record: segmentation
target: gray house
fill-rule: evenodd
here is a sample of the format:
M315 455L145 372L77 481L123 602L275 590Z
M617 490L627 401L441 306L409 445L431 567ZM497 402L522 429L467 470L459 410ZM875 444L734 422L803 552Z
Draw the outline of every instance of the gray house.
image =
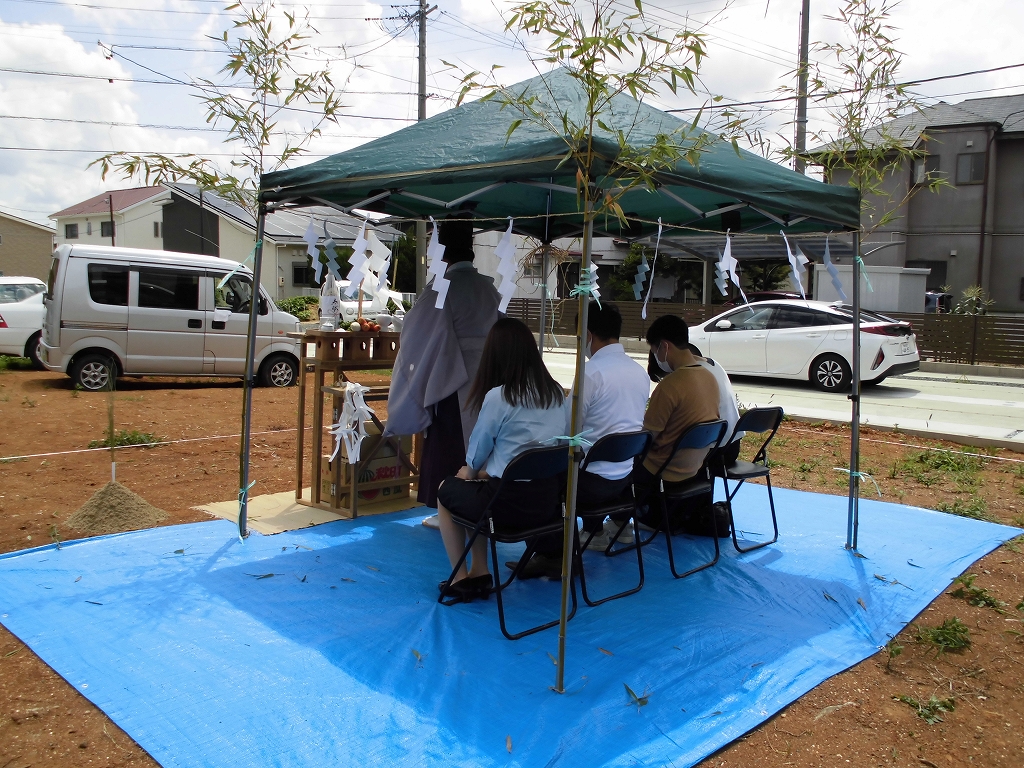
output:
M866 260L870 265L929 268L928 287L931 291L948 284L957 298L968 286L981 285L995 302L993 310L1002 313L1024 313L1024 94L967 100L957 104L940 103L890 123L890 133L905 136L907 145L923 149L927 155L892 178L889 198L873 201L878 211L895 209L898 215L893 221L869 234L864 243L865 252L884 242L898 242ZM947 182L937 193L921 190L908 198L908 193L937 174ZM829 180L835 183L846 183L847 175L836 171ZM869 229L873 223L865 215L864 226Z

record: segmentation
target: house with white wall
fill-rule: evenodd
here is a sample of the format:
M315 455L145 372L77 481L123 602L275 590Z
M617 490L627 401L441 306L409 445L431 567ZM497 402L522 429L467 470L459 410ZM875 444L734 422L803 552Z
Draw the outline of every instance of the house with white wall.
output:
M194 185L179 183L167 183L163 185L108 191L50 215L56 224L55 246L79 243L162 250L210 255L241 262L249 258L256 243L256 221L246 210ZM362 224L361 220L326 207L292 212L279 210L266 216L261 283L270 295L278 299L317 292L303 236L312 217L321 242L329 235L340 247L352 244ZM377 228L379 237L386 243L401 235L391 228Z

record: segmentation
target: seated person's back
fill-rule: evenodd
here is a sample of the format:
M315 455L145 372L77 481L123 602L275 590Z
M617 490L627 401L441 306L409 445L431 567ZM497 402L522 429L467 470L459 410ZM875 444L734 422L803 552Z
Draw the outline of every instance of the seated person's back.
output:
M655 475L668 459L677 440L689 428L699 423L718 420L720 393L718 384L713 374L700 365L688 348L688 329L685 321L675 316L663 316L652 323L647 333L647 340L659 366L668 374L657 386L651 396L643 425L655 436L642 468L651 476ZM662 474L665 482L679 482L690 478L700 469L707 452L700 450L683 450L676 454Z

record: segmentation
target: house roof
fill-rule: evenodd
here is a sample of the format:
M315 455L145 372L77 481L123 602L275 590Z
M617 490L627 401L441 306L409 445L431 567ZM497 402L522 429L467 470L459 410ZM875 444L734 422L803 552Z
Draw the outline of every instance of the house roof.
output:
M26 225L38 228L51 234L55 234L55 228L53 227L41 224L7 213L0 211L0 217L7 219Z
M921 133L931 129L935 129L974 125L995 125L1001 133L1024 131L1024 93L1003 96L971 99L955 104L942 102L908 114L883 124L882 128L890 135L899 139L904 146L911 147L917 143ZM811 155L828 150L833 145L827 144L808 150ZM868 140L881 134L881 128L867 134Z
M268 214L265 223L265 237L277 243L301 243L311 215L319 235L323 239L324 222L330 235L337 240L355 240L362 225L362 219L344 214L332 208L324 206L304 208L301 212L286 211L275 211ZM257 222L250 213L236 204L229 202L210 192L203 192L203 205L255 232ZM179 183L165 183L167 188L197 204L199 200L199 188L195 185ZM400 232L390 227L375 226L377 233L385 239L400 236Z
M142 187L119 190L111 190L52 214L49 218L54 219L71 216L109 213L112 205L115 214L151 198L165 193L164 187L160 186Z

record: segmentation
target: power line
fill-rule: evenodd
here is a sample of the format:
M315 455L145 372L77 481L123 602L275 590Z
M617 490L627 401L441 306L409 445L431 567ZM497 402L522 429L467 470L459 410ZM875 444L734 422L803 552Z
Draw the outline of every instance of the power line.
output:
M136 155L150 155L165 154L155 150L128 150L106 149L102 150L26 147L0 146L0 150L7 151L62 153L100 154L109 154L120 153ZM210 153L205 151L201 153L204 157L237 157L244 153ZM300 157L330 157L331 153L303 153ZM201 154L194 152L178 152L166 153L172 156L185 156L191 154Z
M203 86L178 80L154 80L101 76L103 75L89 75L70 73L51 72L36 70L26 70L0 67L0 72L56 77L96 80L106 80L110 82L119 82L183 86L195 88L202 90ZM336 115L340 118L347 118L410 122L416 122L411 118L407 118L363 115L347 113ZM279 109L295 112L321 115L318 111L286 106ZM223 85L218 87L229 88L238 86ZM380 92L367 92L367 95L374 95Z
M116 127L137 128L217 133L229 133L230 129L203 127L154 124L145 124L118 122L49 117L0 115L0 119L17 120L26 120L47 122L94 125L101 125L107 127ZM339 134L322 132L319 138L365 138L369 139L380 138L379 136L370 137L365 134Z
M186 10L180 9L146 8L127 6L100 5L91 3L71 2L63 2L59 0L6 0L10 2L16 2L40 5L83 8L88 10L109 11L122 11L146 13L157 13L181 15L192 15L209 16L215 13L211 10ZM310 20L335 20L358 21L371 20L367 17L355 16L316 16Z
M663 111L671 113L695 111L727 107L744 106L753 106L794 101L797 96L787 96L771 99L741 102L719 103L709 106L674 108ZM925 83L953 79L1016 68L1024 67L1023 63L992 68L908 81L896 84L899 87L907 87ZM838 90L837 93L849 93L856 92L852 89Z

